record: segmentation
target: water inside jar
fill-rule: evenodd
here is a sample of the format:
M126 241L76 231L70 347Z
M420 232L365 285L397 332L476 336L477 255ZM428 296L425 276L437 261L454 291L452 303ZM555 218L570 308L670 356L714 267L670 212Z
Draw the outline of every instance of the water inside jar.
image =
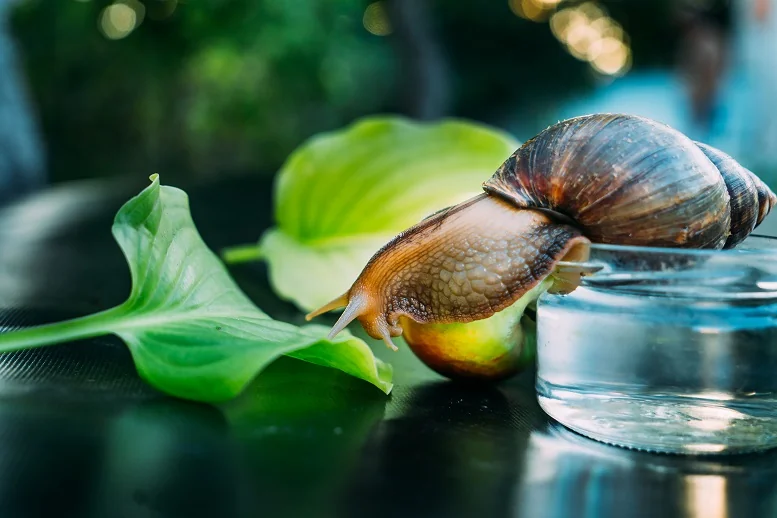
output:
M543 295L537 307L538 371L537 388L541 405L553 417L575 431L606 442L650 450L684 453L713 453L747 451L777 446L777 261L759 253L692 254L650 254L605 250L592 253L591 264L598 265L598 272L584 278L581 287L567 295Z

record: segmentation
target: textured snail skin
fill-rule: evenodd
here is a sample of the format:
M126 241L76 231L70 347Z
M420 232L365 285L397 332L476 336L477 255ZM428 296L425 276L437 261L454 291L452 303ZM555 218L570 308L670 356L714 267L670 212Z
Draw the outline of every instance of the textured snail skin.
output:
M402 334L415 353L438 372L463 373L499 377L512 370L509 361L494 369L475 367L498 364L499 351L473 356L474 343L466 323L490 318L521 299L540 282L552 278L551 291L571 291L578 284L580 273L558 262L586 260L590 242L641 246L687 248L732 248L748 236L777 204L777 197L758 177L721 151L695 142L670 127L645 118L614 114L598 114L566 120L550 127L517 149L482 187L486 193L438 213L402 233L374 255L348 292L309 315L308 319L332 309L346 308L330 334L331 338L356 318L372 338L381 339L394 349L391 338Z
M399 317L406 317L418 323L461 323L484 319L510 306L550 274L557 262L566 256L583 257L590 241L572 226L554 221L549 215L533 210L517 210L504 200L483 194L428 218L388 243L370 261L347 293L307 317L312 318L321 313L348 304L329 336L334 335L356 318L371 337L383 340L389 347L395 348L390 338L402 335ZM559 285L566 283L564 277L560 276Z

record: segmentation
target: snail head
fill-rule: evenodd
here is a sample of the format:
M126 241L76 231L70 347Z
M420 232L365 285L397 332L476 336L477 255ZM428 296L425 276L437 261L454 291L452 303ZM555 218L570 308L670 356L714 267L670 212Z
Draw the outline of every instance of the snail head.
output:
M395 237L373 256L347 292L306 316L308 320L334 309L345 308L328 336L333 337L356 319L372 338L384 341L388 347L397 350L391 338L403 335L402 320L407 319L420 324L443 323L462 323L485 319L510 306L545 279L553 275L552 291L571 291L579 282L581 272L573 266L561 266L560 261L583 261L587 259L589 240L576 228L542 211L517 208L497 196L482 194L433 215Z

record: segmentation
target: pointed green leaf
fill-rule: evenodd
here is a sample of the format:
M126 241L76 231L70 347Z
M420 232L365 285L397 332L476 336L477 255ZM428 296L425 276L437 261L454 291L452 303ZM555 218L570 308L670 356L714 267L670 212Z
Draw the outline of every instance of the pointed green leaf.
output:
M510 136L486 126L454 120L430 123L420 123L397 117L375 117L362 120L343 130L314 137L293 153L280 172L276 186L275 207L276 227L262 235L257 254L243 248L226 252L227 262L237 262L244 258L262 257L268 262L271 285L280 297L293 301L306 312L316 308L347 290L371 256L393 236L432 213L482 192L481 186L519 145Z
M268 364L285 354L313 363L338 369L372 383L386 393L391 391L391 368L377 359L363 341L349 334L325 341L326 329L320 326L299 327L272 319L256 307L236 285L219 259L203 242L191 218L187 195L179 189L160 185L157 177L153 175L151 185L124 205L115 217L113 233L127 260L132 276L132 291L127 301L117 308L76 320L0 335L0 351L44 345L67 339L113 333L122 338L129 347L139 373L150 384L171 395L193 400L215 402L233 398Z

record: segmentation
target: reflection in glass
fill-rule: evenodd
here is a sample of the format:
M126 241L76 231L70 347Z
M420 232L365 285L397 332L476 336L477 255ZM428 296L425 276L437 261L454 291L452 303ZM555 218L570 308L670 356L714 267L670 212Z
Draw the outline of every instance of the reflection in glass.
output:
M611 446L589 440L554 423L532 433L520 475L522 481L516 501L515 515L542 518L558 518L572 516L579 518L614 518L624 516L673 516L715 518L726 518L730 515L743 516L773 516L777 508L777 453L719 457L698 457L655 454Z

